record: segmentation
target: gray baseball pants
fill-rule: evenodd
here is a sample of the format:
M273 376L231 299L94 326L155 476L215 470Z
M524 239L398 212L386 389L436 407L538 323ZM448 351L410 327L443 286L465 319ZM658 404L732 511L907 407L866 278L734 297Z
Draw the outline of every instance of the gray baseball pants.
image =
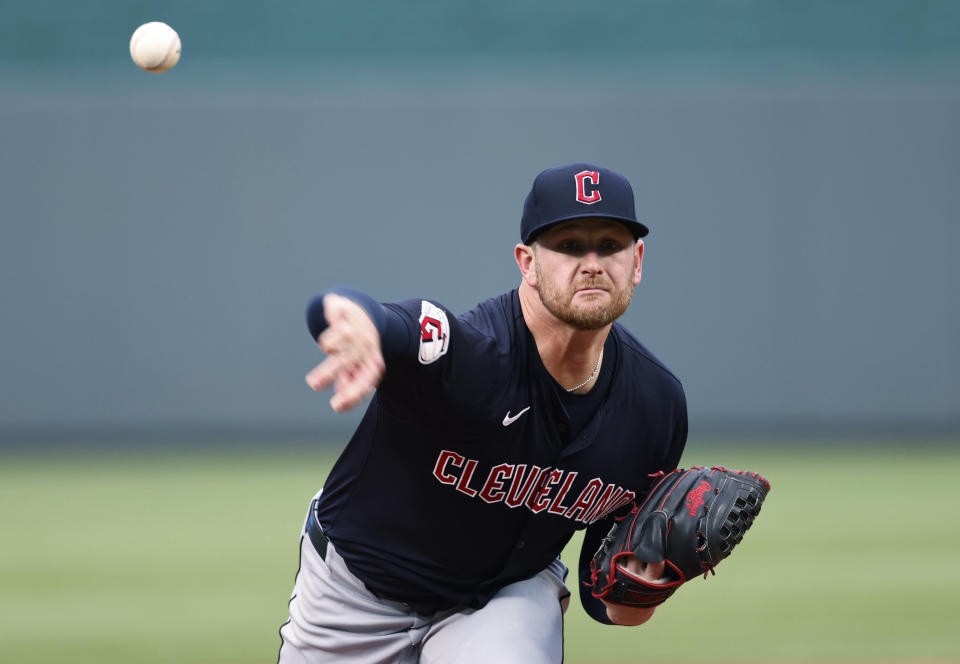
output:
M570 596L564 582L568 568L558 559L534 577L504 587L482 609L450 610L427 616L419 615L403 604L377 598L349 570L331 542L322 558L305 533L301 533L300 566L289 605L290 619L280 628L281 642L279 664L485 664L557 664L563 661L563 619L561 603Z

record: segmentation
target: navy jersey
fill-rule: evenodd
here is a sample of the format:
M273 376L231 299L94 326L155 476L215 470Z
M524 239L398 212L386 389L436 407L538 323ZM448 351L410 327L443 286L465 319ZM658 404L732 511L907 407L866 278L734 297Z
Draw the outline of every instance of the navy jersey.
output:
M564 406L564 393L545 368L522 315L516 290L486 301L458 318L434 302L417 299L383 306L400 331L391 341L385 375L361 422L324 484L318 508L319 522L351 570L375 594L426 609L481 606L502 587L540 572L559 554L576 529L589 528L586 549L609 529L608 515L628 505L647 491L652 473L677 467L687 435L686 401L679 380L622 326L614 324L606 343L602 395L594 394L595 409L579 418Z

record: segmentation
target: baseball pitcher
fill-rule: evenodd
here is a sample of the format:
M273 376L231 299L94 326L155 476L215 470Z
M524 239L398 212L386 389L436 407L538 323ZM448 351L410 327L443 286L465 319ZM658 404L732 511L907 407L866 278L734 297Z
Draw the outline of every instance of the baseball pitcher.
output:
M459 316L429 298L383 303L345 286L320 293L307 307L307 327L326 357L305 379L317 392L332 387L331 407L338 413L353 408L372 393L364 417L308 509L300 540L300 565L279 652L280 663L557 663L563 659L563 615L570 598L560 552L576 530L586 530L575 583L585 610L600 623L642 625L679 585L716 565L740 541L770 487L758 474L718 467L677 470L687 435L686 403L681 383L642 343L616 321L626 310L640 280L647 227L636 219L633 190L623 175L595 165L578 163L545 170L536 177L524 204L515 256L521 284Z

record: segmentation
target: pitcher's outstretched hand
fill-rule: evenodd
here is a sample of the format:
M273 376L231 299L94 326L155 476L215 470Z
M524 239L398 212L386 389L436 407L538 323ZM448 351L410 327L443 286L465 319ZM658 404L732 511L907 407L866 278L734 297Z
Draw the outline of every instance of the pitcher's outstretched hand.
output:
M379 332L363 308L349 299L329 292L323 299L323 311L329 327L316 339L320 348L328 357L305 376L307 384L316 391L320 391L332 385L335 391L329 403L335 412L342 412L353 408L376 389L383 375L385 368Z

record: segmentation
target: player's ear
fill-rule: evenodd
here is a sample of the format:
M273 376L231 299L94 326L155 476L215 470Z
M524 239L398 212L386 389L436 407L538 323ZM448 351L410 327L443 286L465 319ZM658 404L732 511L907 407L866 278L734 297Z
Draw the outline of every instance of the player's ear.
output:
M533 246L518 243L515 247L515 259L522 276L523 281L529 286L536 287L535 255Z
M642 239L638 239L636 242L634 252L634 275L633 282L635 286L641 282L642 268L642 262L644 250L644 243Z

